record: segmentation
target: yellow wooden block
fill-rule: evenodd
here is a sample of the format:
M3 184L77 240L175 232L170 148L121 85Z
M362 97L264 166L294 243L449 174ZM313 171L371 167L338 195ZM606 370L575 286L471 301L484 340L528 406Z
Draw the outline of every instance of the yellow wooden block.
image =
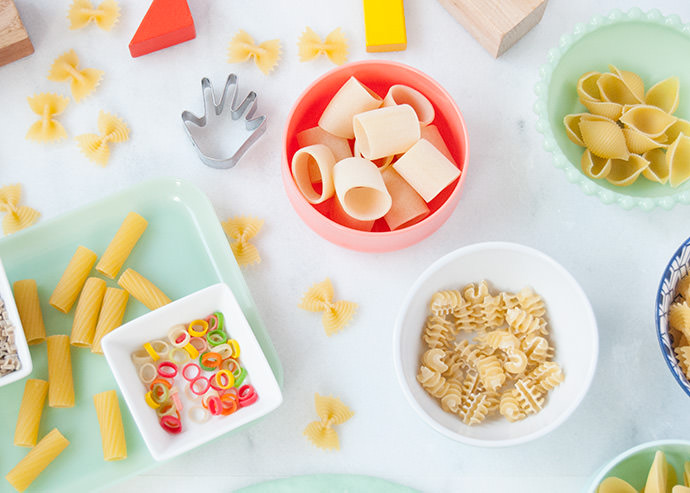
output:
M366 44L366 51L371 52L399 51L405 50L407 45L405 23L403 0L363 0Z

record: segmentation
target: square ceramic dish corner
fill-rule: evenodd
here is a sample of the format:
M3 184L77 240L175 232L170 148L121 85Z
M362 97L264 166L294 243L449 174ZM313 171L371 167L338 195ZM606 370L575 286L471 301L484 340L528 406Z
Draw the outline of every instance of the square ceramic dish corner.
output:
M0 240L0 251L10 282L26 278L36 279L41 306L48 335L69 334L73 316L60 313L48 304L48 299L78 245L85 245L100 254L104 251L128 212L136 211L148 220L149 225L125 264L138 270L151 279L172 299L178 299L208 286L222 282L230 287L275 375L277 382L282 383L281 365L213 208L205 194L187 182L171 179L159 179L140 184L58 217L44 221ZM120 401L128 451L127 460L107 463L103 459L99 427L92 400L93 393L119 388L104 357L78 347L71 350L76 399L76 407L68 409L46 408L41 419L39 438L55 427L72 443L32 484L32 490L66 493L99 489L154 466L156 462L148 451L132 417L124 403ZM23 388L19 384L0 388L0 446L3 451L0 476L4 476L26 453L25 449L11 445ZM32 377L47 379L46 345L30 346L33 363ZM125 323L147 312L147 308L131 299L125 313Z
M394 337L394 361L399 382L408 401L423 420L437 431L455 440L471 445L487 447L502 447L520 444L542 436L559 426L572 414L587 393L595 372L598 355L598 332L593 310L584 292L575 279L556 261L539 251L519 244L499 242L490 242L466 246L442 257L425 270L410 289L396 319ZM426 349L421 336L427 314L429 301L434 292L444 289L456 289L485 279L493 290L516 292L529 286L545 301L549 326L549 336L555 350L555 360L561 367L565 375L564 382L548 394L543 410L523 420L511 423L501 417L473 426L466 425L457 416L443 411L438 401L429 395L416 380L421 356Z
M152 456L157 460L167 460L199 446L264 416L278 407L282 402L281 390L257 341L232 292L226 284L219 283L198 291L133 320L107 335L102 342L104 353L129 409ZM174 435L167 432L160 426L155 412L145 402L144 395L146 391L137 374L136 368L131 359L131 354L142 347L144 343L157 339L166 339L169 327L206 317L213 312L220 312L224 314L226 331L231 338L237 340L241 349L242 364L247 370L248 380L254 387L259 397L256 403L238 410L229 416L215 417L204 423L196 423L183 415L183 432Z
M9 320L15 329L15 343L18 357L21 364L21 368L6 375L0 377L0 387L7 385L22 379L29 375L32 371L32 359L16 305L11 287L4 268L1 257L0 260L0 299L3 301L9 317Z
M641 179L629 186L621 187L610 184L605 179L595 180L588 177L581 171L580 160L583 149L568 139L563 123L564 115L586 111L577 99L576 84L581 75L590 71L607 72L609 64L640 74L646 88L671 76L680 78L680 103L674 115L687 120L690 116L690 64L678 63L677 60L685 59L690 48L690 30L677 15L665 16L655 9L645 12L636 7L624 12L616 9L604 16L598 14L586 24L577 24L572 32L563 35L557 46L549 50L547 63L540 68L540 76L535 88L537 99L534 109L538 117L537 130L544 135L544 147L553 154L553 164L564 171L568 181L579 185L585 194L598 196L603 203L616 203L625 209L637 207L648 211L658 206L668 210L677 203L690 204L690 180L676 188Z

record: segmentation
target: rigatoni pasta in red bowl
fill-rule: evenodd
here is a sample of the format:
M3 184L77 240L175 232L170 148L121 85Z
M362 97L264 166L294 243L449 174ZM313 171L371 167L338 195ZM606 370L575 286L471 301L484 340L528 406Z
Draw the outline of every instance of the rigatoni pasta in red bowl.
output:
M469 153L467 130L461 113L451 96L433 79L412 67L395 62L370 60L352 63L334 69L315 81L300 95L291 111L284 131L281 169L285 189L292 206L309 227L326 239L343 247L367 252L383 252L404 248L420 241L435 231L447 220L459 201Z

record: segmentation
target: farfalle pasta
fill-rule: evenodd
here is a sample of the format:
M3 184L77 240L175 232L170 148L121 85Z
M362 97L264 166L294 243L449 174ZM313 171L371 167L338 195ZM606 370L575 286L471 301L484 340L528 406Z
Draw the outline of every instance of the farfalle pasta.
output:
M673 115L679 105L680 80L676 77L670 77L655 84L645 92L644 82L638 74L609 65L610 73L588 72L580 77L577 84L578 100L590 113L574 113L565 116L563 122L568 138L577 145L586 148L581 159L581 167L585 175L594 179L605 179L615 186L628 186L635 183L641 175L648 180L662 184L668 183L673 187L679 186L690 178L690 123Z
M257 248L249 241L256 236L261 229L264 221L261 219L245 216L236 216L221 223L225 234L234 241L230 245L232 251L239 265L244 266L254 264L261 262L261 258Z
M241 63L253 58L257 67L266 75L270 73L277 65L281 55L281 45L279 39L275 39L256 44L250 34L241 29L231 40L228 47L228 63Z
M104 72L100 70L89 68L79 69L79 57L73 49L57 57L52 65L47 78L52 81L63 82L69 82L73 98L77 103L93 92L100 82L103 76Z
M333 426L342 424L346 422L354 416L354 412L342 402L339 398L330 396L322 396L317 393L315 395L315 404L316 412L320 420L309 423L304 431L304 435L316 446L323 449L340 449L340 444L338 435Z
M2 221L3 234L11 234L28 227L32 225L38 220L40 213L32 208L27 206L20 206L19 204L21 197L21 185L16 184L0 187L0 212L3 216Z
M30 126L25 139L41 142L50 142L60 140L67 137L67 133L62 124L53 117L62 113L66 108L69 102L68 98L56 94L46 93L41 93L27 98L31 110L41 118Z
M339 27L330 32L323 42L317 33L313 31L310 27L306 27L304 32L300 37L298 41L298 49L300 61L304 62L312 60L322 54L326 55L334 64L341 65L347 61L348 48L346 38Z
M512 422L523 419L540 411L545 406L547 394L564 381L563 371L553 359L554 351L547 338L546 308L543 299L529 287L515 293L504 292L492 294L485 280L459 289L440 290L433 294L430 301L430 312L422 332L422 338L427 347L420 358L420 368L416 379L428 393L439 401L443 410L456 415L467 425L480 424L492 415L500 415Z
M98 27L106 31L110 31L119 18L120 10L118 3L114 0L104 0L96 7L92 4L91 0L74 0L69 9L68 14L68 18L70 22L70 30L80 29L86 26L91 22L95 22Z
M107 165L110 155L110 143L118 143L123 142L129 139L129 129L125 122L116 116L101 110L98 117L98 126L99 134L89 133L76 136L77 144L81 151L89 160L102 166Z
M312 286L304 295L298 306L305 310L313 312L322 312L322 324L327 335L330 336L342 330L349 322L352 318L357 308L357 304L349 301L340 301L334 302L334 292L333 285L328 277L325 280Z

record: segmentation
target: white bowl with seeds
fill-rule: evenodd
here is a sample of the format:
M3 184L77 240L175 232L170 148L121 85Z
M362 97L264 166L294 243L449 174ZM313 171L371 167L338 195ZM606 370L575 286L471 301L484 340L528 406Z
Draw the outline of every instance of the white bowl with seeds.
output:
M10 284L0 258L0 387L18 381L29 375L32 370L32 360Z

